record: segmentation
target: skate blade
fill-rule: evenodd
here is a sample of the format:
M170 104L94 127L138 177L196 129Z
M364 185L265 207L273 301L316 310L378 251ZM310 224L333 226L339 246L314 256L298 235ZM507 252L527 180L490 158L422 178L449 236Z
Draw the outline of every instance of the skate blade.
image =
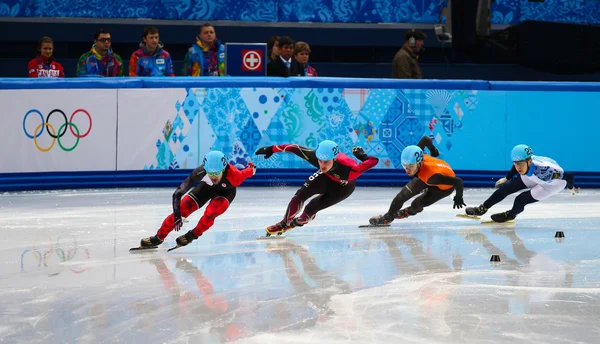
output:
M479 220L480 218L480 216L473 215L461 214L456 214L456 217L458 217L470 219Z
M378 225L369 224L367 225L359 225L358 228L365 228L382 227L391 227L391 225L390 224L386 224Z
M179 245L175 245L177 246L168 249L167 252L169 252L178 248L183 247Z
M286 237L282 235L273 235L269 236L260 236L256 237L256 240L278 240L286 239Z
M156 249L159 247L157 246L152 246L150 247L138 247L130 248L129 250L130 252L141 251L145 251L149 250Z
M507 225L514 225L516 224L516 220L511 220L504 222L496 222L492 220L488 220L490 221L482 221L481 224L486 225L500 225L498 226Z

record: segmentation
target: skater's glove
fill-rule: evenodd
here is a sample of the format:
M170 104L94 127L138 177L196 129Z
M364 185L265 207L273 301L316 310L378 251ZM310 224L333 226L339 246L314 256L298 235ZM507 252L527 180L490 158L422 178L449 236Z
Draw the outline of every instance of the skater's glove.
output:
M248 162L248 168L251 168L253 172L252 176L253 175L254 176L256 172L257 168L256 167L252 162Z
M363 161L367 159L367 155L364 151L362 147L358 146L357 146L353 148L352 151L355 157L361 161Z
M459 209L466 205L464 202L463 197L461 196L455 196L454 198L454 202L453 209Z
M504 184L508 181L507 178L504 177L500 179L495 183L495 187L498 188Z
M178 231L180 230L183 224L183 220L181 214L179 210L175 211L174 210L173 216L174 214L174 226L173 230Z
M273 146L264 146L266 147L262 147L257 150L256 149L255 155L264 155L264 156L265 159L269 159L273 154Z

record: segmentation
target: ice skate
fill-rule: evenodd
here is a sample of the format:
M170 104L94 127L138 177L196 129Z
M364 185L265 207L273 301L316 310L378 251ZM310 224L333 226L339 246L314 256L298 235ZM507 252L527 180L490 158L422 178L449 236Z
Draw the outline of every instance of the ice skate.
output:
M408 208L406 208L399 210L396 214L395 219L403 219L413 215L409 213Z
M506 211L501 213L491 215L491 219L495 222L502 223L510 221L515 219L517 217L516 216L511 214L510 211Z
M372 225L376 226L389 225L394 219L392 216L387 213L386 214L374 216L369 219L369 223Z
M484 215L487 211L488 209L482 205L481 205L477 207L467 207L465 210L466 215L475 216L479 216Z
M289 223L282 221L279 222L266 228L266 237L268 237L275 234L279 236L280 235L289 230L290 230L296 226L294 219Z
M189 231L185 234L181 236L179 236L176 240L177 246L182 247L187 245L198 238L199 237L195 235L191 229L190 231Z
M134 251L150 249L154 249L158 247L158 245L162 244L163 242L162 240L158 239L157 235L141 239L139 247L131 248L130 251Z

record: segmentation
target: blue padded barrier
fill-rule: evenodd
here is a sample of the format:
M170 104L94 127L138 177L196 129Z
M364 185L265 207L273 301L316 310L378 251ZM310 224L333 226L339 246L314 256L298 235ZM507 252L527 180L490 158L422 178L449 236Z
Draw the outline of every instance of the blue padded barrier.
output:
M0 78L0 89L84 89L155 88L181 88L216 87L220 88L237 87L298 88L361 88L384 89L392 88L435 89L489 90L489 82L482 80L406 80L384 79L319 77L320 78L302 77L289 78L269 77L258 78L254 77L163 77L131 78L79 78L57 79L7 78Z
M134 88L143 88L142 78L114 78L90 77L88 78L63 78L59 79L53 78L0 78L0 89L86 89L111 89Z
M573 92L577 91L582 92L600 92L600 83L596 82L526 82L504 81L489 81L490 90L507 91L566 91Z
M0 89L103 89L136 88L155 88L242 87L297 88L359 88L382 89L444 89L512 91L567 91L600 92L600 82L519 82L491 81L481 80L406 80L365 78L299 77L289 78L267 77L260 78L252 77L162 77L134 78L125 77L123 78L83 78L49 79L15 78L0 78Z
M80 189L146 187L168 187L175 188L190 174L191 170L147 170L143 171L118 171L68 172L22 173L0 174L0 190L5 191L71 189ZM260 169L255 176L245 181L243 186L300 186L313 173L315 169ZM357 181L357 186L372 186L391 187L390 194L394 194L411 179L403 170L391 170L377 169L366 172ZM476 187L493 188L495 181L504 176L507 171L463 171L459 170L455 173L464 180L465 187ZM585 188L600 188L600 172L575 172L575 186Z

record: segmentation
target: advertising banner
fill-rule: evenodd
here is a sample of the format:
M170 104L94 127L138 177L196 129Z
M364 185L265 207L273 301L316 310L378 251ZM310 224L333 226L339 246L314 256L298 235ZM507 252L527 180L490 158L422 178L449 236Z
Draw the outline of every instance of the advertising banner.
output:
M115 170L117 103L117 89L93 89L67 90L7 90L0 92L0 102L3 106L4 132L1 139L3 144L0 153L0 173L21 172L90 171Z

